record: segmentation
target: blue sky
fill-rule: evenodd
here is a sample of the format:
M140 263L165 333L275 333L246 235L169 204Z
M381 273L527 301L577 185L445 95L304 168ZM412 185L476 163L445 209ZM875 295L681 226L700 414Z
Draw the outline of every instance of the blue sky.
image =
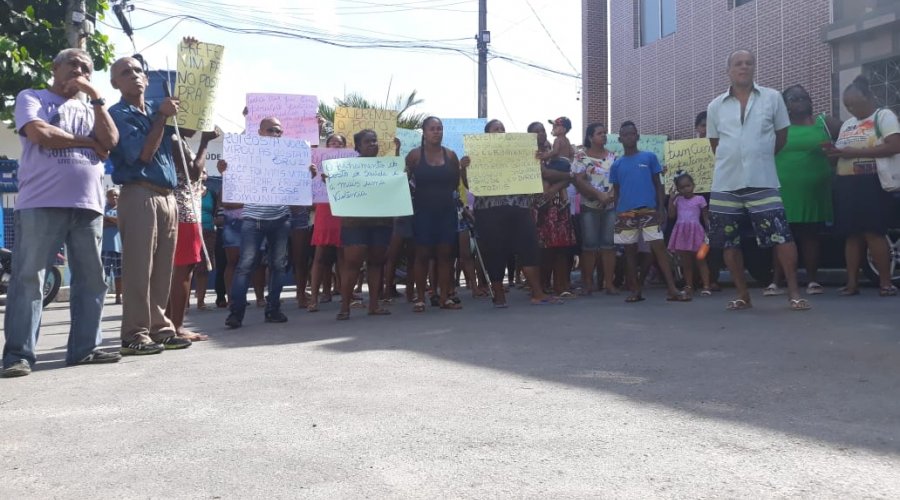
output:
M174 70L177 45L182 36L192 35L202 41L225 45L225 56L215 119L225 131L241 131L244 95L249 92L272 92L316 95L327 103L348 92L357 92L376 102L384 99L416 90L425 103L416 110L442 117L476 117L477 66L474 39L477 29L477 0L318 0L314 2L260 0L248 4L239 0L133 0L136 9L128 15L135 29L158 23L135 32L135 45L154 69L165 69L167 59ZM517 60L530 62L569 74L581 74L581 2L577 0L488 0L488 28L492 33L491 49ZM488 95L489 117L503 120L508 131L523 131L529 122L567 115L572 119L575 131L581 130L580 78L559 75L496 59L489 62ZM230 33L189 20L165 19L178 14L192 15L229 27L267 28L343 40L350 36L395 40L442 40L431 43L459 48L465 53L334 47L308 40ZM115 42L117 56L131 55L135 50L111 14L97 27ZM108 84L109 75L101 71L93 77L112 99L118 95ZM569 138L578 141L577 132Z

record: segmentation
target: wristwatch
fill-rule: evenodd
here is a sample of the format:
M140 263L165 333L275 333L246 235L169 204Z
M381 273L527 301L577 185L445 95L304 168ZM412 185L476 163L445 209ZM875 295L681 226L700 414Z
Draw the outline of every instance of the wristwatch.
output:
M105 99L102 97L99 98L90 100L89 103L93 106L99 105L103 107L106 103Z

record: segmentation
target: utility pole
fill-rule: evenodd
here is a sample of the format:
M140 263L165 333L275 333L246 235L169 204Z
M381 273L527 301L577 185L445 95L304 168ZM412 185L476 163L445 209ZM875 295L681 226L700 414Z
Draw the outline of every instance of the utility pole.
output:
M478 118L487 118L487 46L490 42L490 33L487 29L487 19L486 0L479 0L479 29L477 37L478 59Z
M93 31L93 23L87 17L86 0L68 0L65 21L65 30L68 48L73 48L86 49L86 37Z

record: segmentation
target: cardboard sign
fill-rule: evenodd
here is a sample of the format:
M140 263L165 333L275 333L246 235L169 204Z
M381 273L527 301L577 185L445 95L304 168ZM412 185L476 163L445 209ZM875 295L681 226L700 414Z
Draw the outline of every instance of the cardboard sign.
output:
M353 158L326 160L323 164L325 173L328 177L327 187L332 213L337 216L370 217L390 217L410 215L413 213L409 186L403 160L397 156L382 158Z
M281 122L283 129L283 137L295 138L308 141L312 144L319 144L319 131L318 122L316 117L318 109L318 98L314 96L286 94L266 94L252 93L246 95L246 103L248 110L248 114L246 118L246 130L250 132L257 131L262 120L269 117L275 117Z
M224 48L222 45L203 43L188 45L182 42L178 47L177 73L174 94L179 100L179 112L176 116L179 127L201 131L210 131L214 130L213 115Z
M705 193L711 191L712 182L715 163L715 158L708 139L692 139L688 140L667 141L665 148L665 159L666 171L663 176L664 188L668 193L677 172L683 171L693 178L695 185L695 193Z
M493 133L493 134L464 135L464 145L471 162L467 170L467 174L470 192L477 196L513 195L539 193L543 191L541 176L540 161L535 158L536 134L524 133Z
M354 134L364 129L372 129L377 133L379 144L379 156L395 156L395 147L394 142L398 112L396 111L339 107L335 109L334 124L334 131L347 137L347 147L354 149L353 138Z
M320 148L312 148L312 164L317 166L317 174L312 183L312 189L313 203L329 203L328 195L326 185L322 178L323 168L322 166L324 161L334 159L351 158L360 156L355 150L343 148Z
M224 158L228 163L228 167L223 176L223 202L263 205L302 205L307 206L312 204L312 180L309 168L311 157L311 149L308 142L290 138L263 137L254 135L226 134L224 140Z

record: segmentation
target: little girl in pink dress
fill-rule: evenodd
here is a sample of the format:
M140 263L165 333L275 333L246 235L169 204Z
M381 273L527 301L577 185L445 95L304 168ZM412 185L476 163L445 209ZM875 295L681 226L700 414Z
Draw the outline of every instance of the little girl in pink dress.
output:
M694 265L697 265L703 285L701 296L711 296L709 270L705 260L697 258L697 253L706 241L706 231L703 226L709 227L709 220L707 202L703 197L694 194L694 182L690 175L682 173L677 175L674 180L675 187L678 193L670 196L669 207L669 219L676 219L669 241L668 249L676 253L681 264L685 280L684 291L690 295L693 289L694 281Z

